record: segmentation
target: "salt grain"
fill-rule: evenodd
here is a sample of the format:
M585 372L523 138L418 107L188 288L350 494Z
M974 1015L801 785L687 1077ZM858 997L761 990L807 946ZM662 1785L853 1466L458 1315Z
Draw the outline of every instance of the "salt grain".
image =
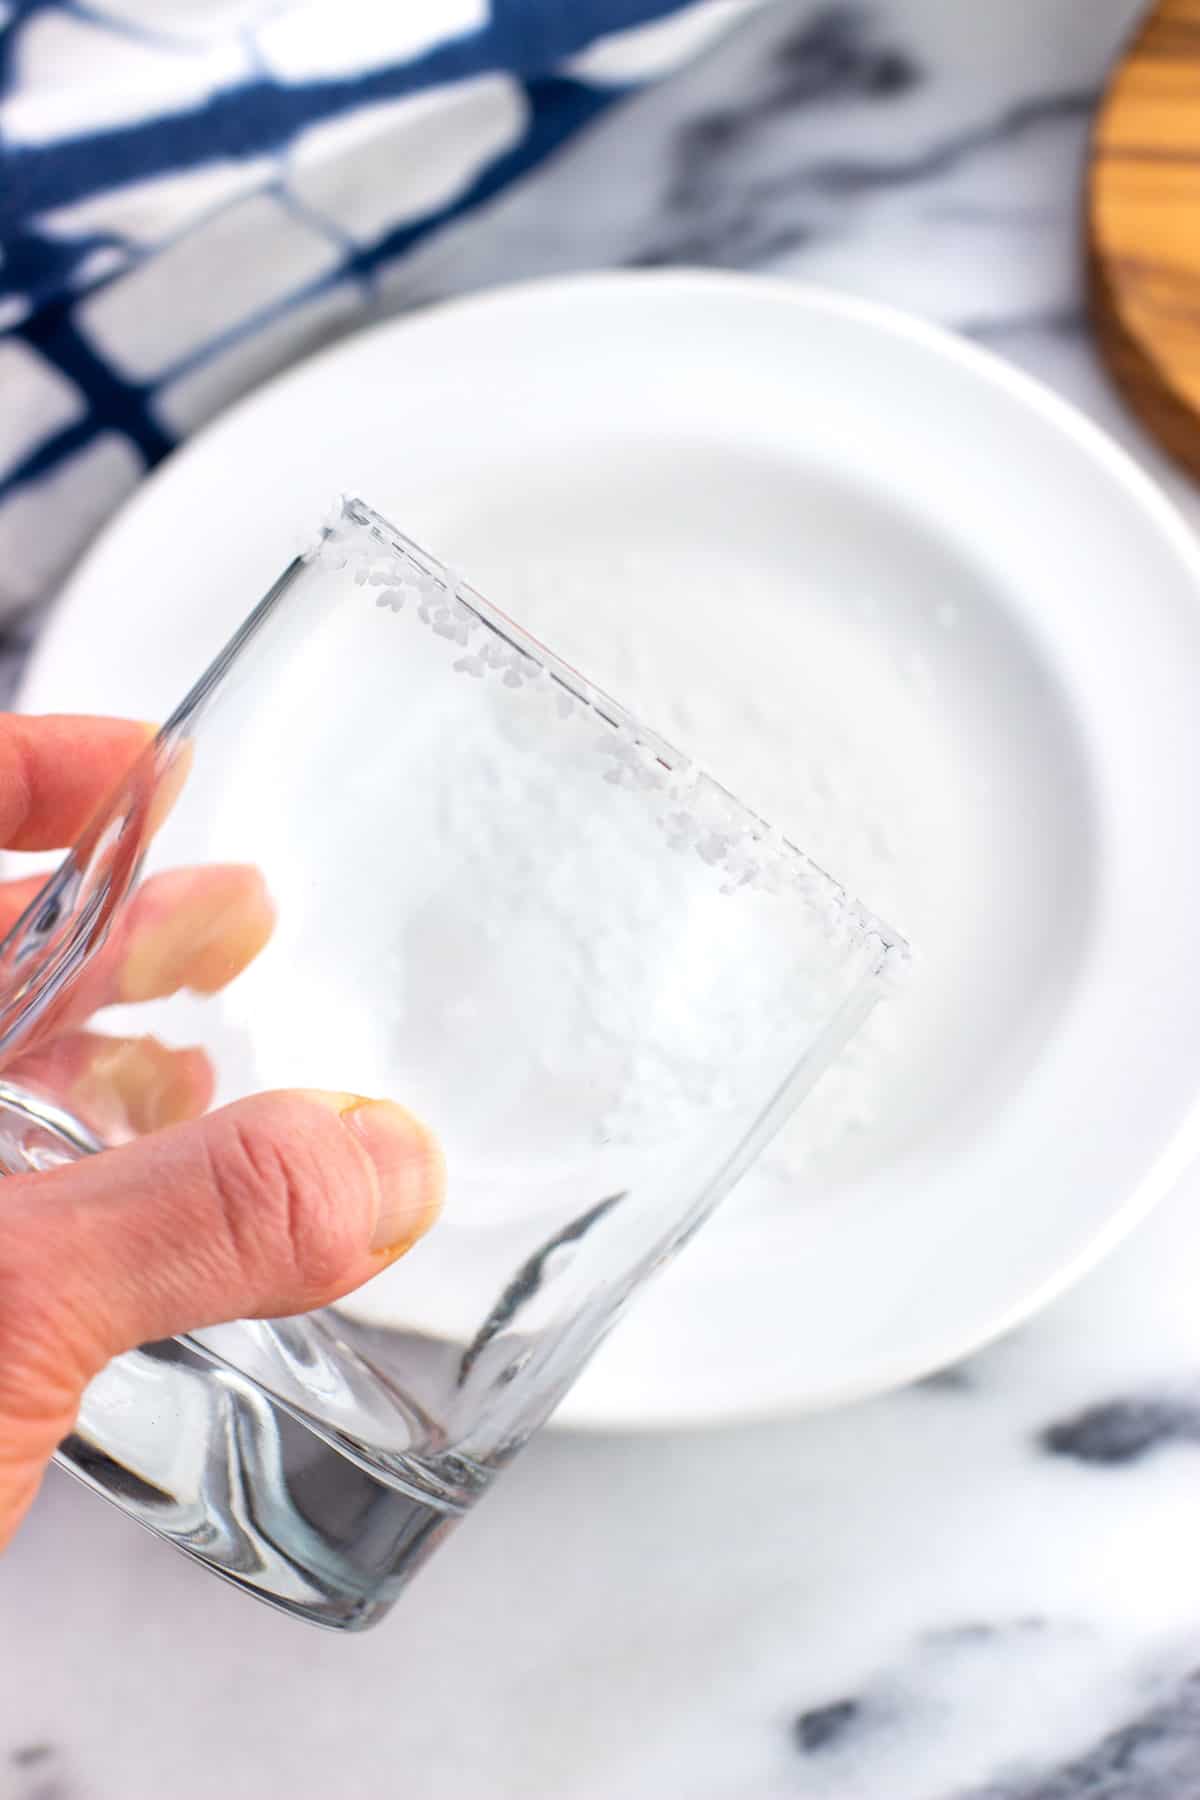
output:
M823 874L687 760L639 730L615 708L596 712L590 689L580 698L531 654L514 645L457 576L432 569L399 544L382 548L371 533L355 525L329 532L315 553L332 569L354 561L354 584L379 586L376 604L399 613L408 592L417 595L416 617L437 636L466 651L449 665L457 673L511 691L533 689L526 724L581 721L596 759L596 772L610 788L627 789L653 812L668 847L714 871L714 891L729 897L751 890L801 901L820 922L831 959L857 944L868 923ZM674 1048L657 1056L638 1103L641 1131L655 1083L678 1101L706 1054L708 1090L724 1054L718 1029L707 1053L690 1040L697 1022L683 1021ZM591 924L580 923L581 955L620 963L636 953L638 935L628 909L637 898L623 891L620 909L600 892L587 895ZM511 862L515 907L533 879L519 832L499 837L497 855ZM837 1121L837 1130L861 1128L871 1109L852 1071ZM617 1136L635 1126L619 1107L602 1129ZM624 1025L595 1018L595 1030L640 1031L637 1020ZM591 990L598 1007L605 983L598 979ZM764 995L771 992L771 970L763 969ZM921 686L929 671L905 671ZM772 1005L799 1004L776 992ZM831 782L825 781L833 805L838 799ZM489 883L500 870L489 863Z

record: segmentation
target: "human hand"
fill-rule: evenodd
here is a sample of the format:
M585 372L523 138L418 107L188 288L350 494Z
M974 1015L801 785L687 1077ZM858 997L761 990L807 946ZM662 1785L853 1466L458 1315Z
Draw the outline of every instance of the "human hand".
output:
M146 883L101 958L82 1002L55 1021L54 1036L3 1069L6 1078L78 1096L81 1110L110 1137L129 1140L79 1163L0 1181L0 1548L24 1516L55 1447L73 1426L84 1388L111 1358L142 1343L237 1317L271 1317L308 1311L351 1291L409 1248L435 1219L443 1187L442 1155L428 1130L396 1104L343 1093L300 1091L260 1095L207 1114L213 1079L202 1051L169 1049L151 1037L117 1039L84 1029L86 1014L113 1001L148 1000L187 988L212 993L244 968L270 937L272 910L256 870L217 868L171 873ZM148 741L148 727L116 721L0 715L0 844L14 850L44 850L72 843ZM41 885L41 877L0 885L0 934L9 930Z

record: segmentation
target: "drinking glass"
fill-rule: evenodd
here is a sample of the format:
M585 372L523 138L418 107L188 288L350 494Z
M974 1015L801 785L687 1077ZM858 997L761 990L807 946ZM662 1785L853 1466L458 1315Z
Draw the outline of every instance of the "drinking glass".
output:
M324 1087L402 1100L439 1134L449 1166L445 1211L425 1240L355 1295L306 1317L224 1324L119 1357L91 1385L59 1461L88 1484L219 1574L293 1614L343 1630L368 1625L550 1412L633 1293L697 1228L865 1017L905 948L799 851L359 500L346 500L287 566L0 946L0 1168L12 1174L99 1152L127 1132L96 1087L85 1101L55 1081L54 1041L88 1006L107 943L139 907L185 907L198 944L235 901L246 910L251 951L167 999L101 1009L97 1026L202 1047L215 1106L266 1087Z

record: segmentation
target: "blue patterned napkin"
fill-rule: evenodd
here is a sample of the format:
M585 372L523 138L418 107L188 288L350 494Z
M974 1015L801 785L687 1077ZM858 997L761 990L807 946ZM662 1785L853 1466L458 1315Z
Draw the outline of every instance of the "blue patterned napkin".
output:
M89 535L159 458L239 392L386 304L389 280L415 246L528 174L604 107L683 58L751 1L744 0L285 0L0 0L0 615L37 601L52 588Z

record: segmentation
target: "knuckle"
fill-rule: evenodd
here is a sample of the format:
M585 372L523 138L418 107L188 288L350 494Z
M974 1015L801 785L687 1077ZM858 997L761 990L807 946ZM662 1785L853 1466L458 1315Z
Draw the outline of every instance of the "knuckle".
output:
M357 1250L340 1202L348 1177L345 1154L338 1155L341 1130L331 1118L332 1132L312 1128L325 1121L298 1121L289 1110L267 1098L212 1115L209 1152L213 1184L219 1198L224 1225L237 1265L265 1293L285 1287L290 1295L306 1297L312 1305L340 1286Z
M88 1380L103 1366L107 1353L72 1303L70 1295L38 1242L36 1230L22 1230L15 1220L16 1229L7 1230L0 1248L0 1411L8 1420L32 1412L72 1410Z
M0 1251L0 1367L8 1369L23 1362L26 1344L44 1334L47 1308L45 1295L37 1292L37 1284L15 1259L10 1245Z

